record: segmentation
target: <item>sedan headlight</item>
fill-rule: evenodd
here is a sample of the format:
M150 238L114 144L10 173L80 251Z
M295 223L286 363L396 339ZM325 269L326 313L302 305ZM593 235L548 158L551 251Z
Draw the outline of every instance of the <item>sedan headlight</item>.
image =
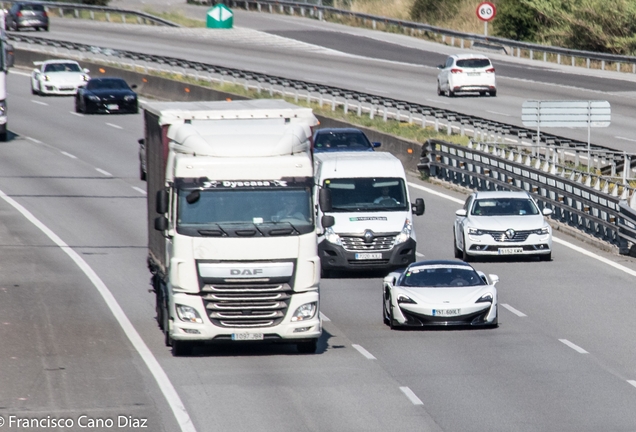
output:
M480 303L484 302L491 303L493 302L493 296L491 293L487 293L483 295L476 301L476 303Z
M481 230L476 228L471 228L470 226L467 230L468 234L474 236L480 236L484 234L485 233Z
M403 294L399 294L397 297L397 303L402 303L417 304L414 300L407 296Z
M292 322L304 321L312 319L315 315L317 310L317 302L310 302L312 303L307 303L297 308L291 318Z
M135 100L137 98L133 95L127 95L123 97L126 102L131 102Z
M340 246L342 246L342 241L339 235L335 233L331 227L325 229L325 240L326 240L331 243Z
M412 223L408 217L405 221L404 225L401 232L396 236L395 241L395 245L397 245L405 242L411 238L412 230L413 230Z
M203 321L197 311L193 307L185 305L176 304L176 309L178 316L180 320L185 322L202 324Z
M550 233L550 230L548 226L541 228L533 231L534 234L541 235L546 235Z

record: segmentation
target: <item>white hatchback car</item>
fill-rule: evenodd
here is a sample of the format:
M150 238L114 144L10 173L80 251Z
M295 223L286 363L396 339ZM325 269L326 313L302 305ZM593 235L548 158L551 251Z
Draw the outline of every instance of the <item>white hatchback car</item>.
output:
M541 261L550 261L552 248L552 229L544 217L552 214L552 210L544 208L542 212L532 197L526 192L487 191L472 193L467 199L462 209L456 211L456 217L453 230L454 238L454 256L467 261L476 256L486 256L531 255L538 256Z
M496 84L495 69L490 60L486 57L482 55L472 54L456 54L448 57L444 65L438 65L440 71L437 78L437 92L440 96L444 94L451 97L460 92L477 92L483 96L487 94L491 96L496 96L497 92Z
M34 62L35 67L31 74L31 88L32 94L53 95L76 95L78 87L85 86L90 78L88 69L81 68L78 62L72 60L58 59L53 60L39 61Z

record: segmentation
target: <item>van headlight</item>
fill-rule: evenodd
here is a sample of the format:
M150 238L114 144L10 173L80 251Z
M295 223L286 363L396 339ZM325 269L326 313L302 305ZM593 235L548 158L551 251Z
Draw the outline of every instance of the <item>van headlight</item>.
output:
M312 319L315 315L317 310L317 302L310 302L312 303L307 303L298 307L292 316L291 319L292 322L304 321Z
M411 238L411 236L413 229L411 220L407 218L405 221L404 225L401 232L396 236L395 241L395 245L397 245L403 243L407 241Z
M340 246L342 246L342 241L340 237L337 233L335 233L331 227L325 229L325 233L324 235L326 240L331 243Z

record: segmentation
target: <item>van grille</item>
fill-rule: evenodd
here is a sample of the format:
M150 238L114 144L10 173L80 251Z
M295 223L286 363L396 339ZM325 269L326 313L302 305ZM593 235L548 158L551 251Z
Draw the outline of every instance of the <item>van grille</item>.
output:
M221 327L239 327L246 328L269 327L278 325L286 315L293 291L290 285L286 283L280 284L254 284L238 283L236 284L205 284L202 289L202 296L210 321L215 325Z
M371 242L365 242L365 239L361 236L341 236L342 243L345 250L358 252L363 251L371 251L388 250L392 249L395 242L395 235L385 235L383 236L378 236L373 238Z

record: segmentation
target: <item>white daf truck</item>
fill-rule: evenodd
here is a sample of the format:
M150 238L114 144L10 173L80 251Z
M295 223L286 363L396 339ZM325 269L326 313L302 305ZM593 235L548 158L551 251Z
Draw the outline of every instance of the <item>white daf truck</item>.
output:
M149 254L148 265L152 275L151 281L156 297L157 320L174 355L188 355L197 344L226 341L264 341L294 343L301 353L314 353L322 330L319 308L320 263L318 256L315 218L313 166L310 151L311 128L319 123L311 111L277 99L227 102L151 102L144 105L146 161L148 193ZM328 216L322 223L331 226Z
M327 152L314 154L315 166L316 194L327 193L328 199L320 202L317 220L321 221L324 216L333 216L335 223L330 227L319 227L319 252L323 277L327 277L334 271L390 270L406 266L416 260L416 236L413 224L413 215L423 215L425 210L424 200L418 197L413 204L409 196L404 168L399 159L387 152Z
M8 42L7 36L2 26L0 29L0 141L6 141L8 132L8 115L6 98L7 96L6 82L9 69L14 63L14 54L13 47Z

